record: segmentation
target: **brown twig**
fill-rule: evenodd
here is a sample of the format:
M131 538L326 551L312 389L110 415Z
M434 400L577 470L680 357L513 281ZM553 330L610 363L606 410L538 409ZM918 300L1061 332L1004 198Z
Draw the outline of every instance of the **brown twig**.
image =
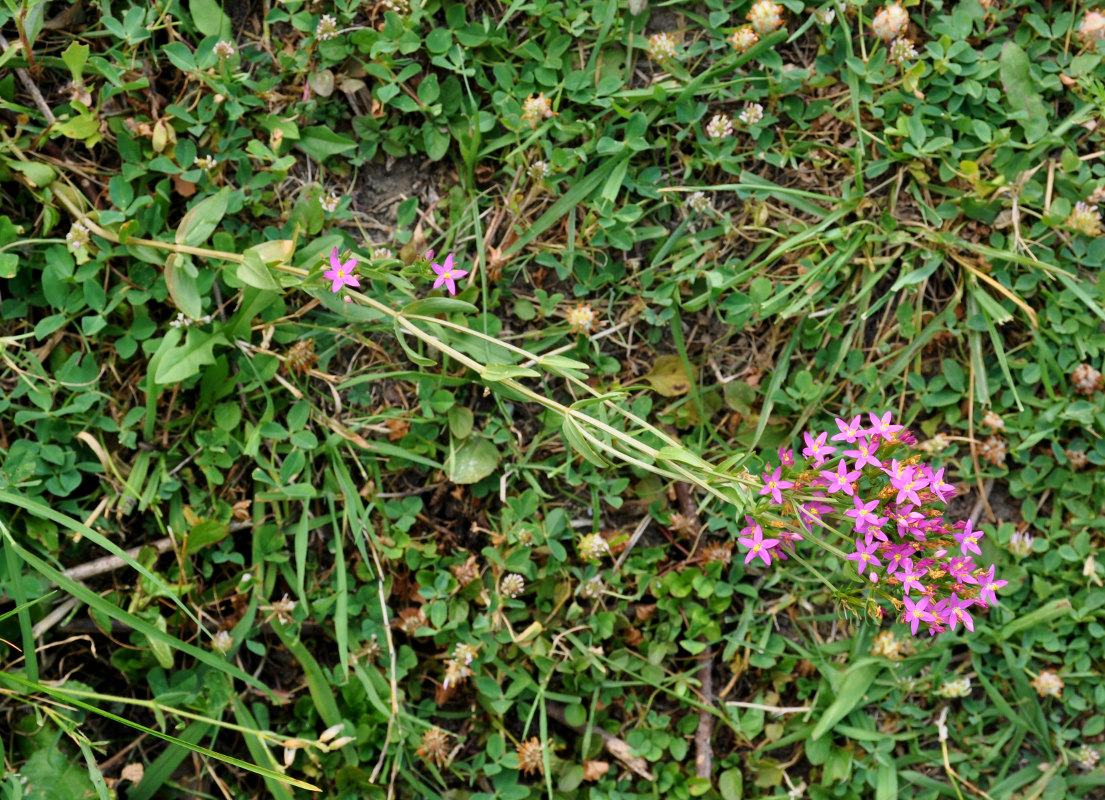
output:
M46 102L27 70L23 68L16 68L15 71L24 87L31 96L36 106L42 113L48 124L52 125L55 121L55 117ZM0 51L7 51L9 47L8 41L0 34ZM25 47L28 63L33 65L33 54L29 47Z

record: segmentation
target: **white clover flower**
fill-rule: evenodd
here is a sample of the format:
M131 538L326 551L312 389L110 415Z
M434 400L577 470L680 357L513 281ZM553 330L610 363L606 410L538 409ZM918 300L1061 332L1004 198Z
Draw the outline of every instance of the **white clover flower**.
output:
M453 656L454 659L466 665L470 665L477 654L477 648L472 645L465 643L459 643L454 647Z
M764 114L764 110L762 105L758 103L748 103L739 116L740 121L747 126L752 126L760 122L763 118Z
M582 556L588 560L597 560L610 554L609 544L600 534L594 533L582 537L579 543L579 549Z
M686 204L695 212L701 214L711 210L711 202L708 196L702 191L695 191L689 197Z
M543 160L536 160L527 168L527 174L530 179L536 182L542 181L550 174L551 170L549 163Z
M233 638L226 630L220 630L214 635L212 642L212 647L217 651L224 654L229 652L233 645Z
M86 226L79 222L74 222L66 236L67 243L71 250L77 251L86 246L90 240L89 236L90 232Z
M831 24L835 19L836 12L834 8L829 7L815 10L812 13L815 20L819 25L827 26Z
M649 37L649 54L652 59L660 62L671 59L675 59L678 56L676 39L672 34L665 32L654 34Z
M235 48L233 43L227 40L220 40L214 45L213 52L221 59L227 59L235 54Z
M971 689L971 680L966 677L962 677L945 682L938 691L937 693L945 697L952 698L961 698L969 696Z
M1029 683L1033 686L1041 697L1061 697L1062 691L1065 685L1061 678L1054 672L1050 670L1042 670L1034 680Z
M501 584L501 590L504 595L510 598L517 598L524 590L524 580L522 576L518 574L512 573L503 578Z
M578 594L585 599L596 599L602 595L605 589L605 584L599 577L595 577L581 583L578 590Z
M705 130L708 137L714 139L719 139L727 137L731 135L733 131L732 121L727 115L719 114L715 114L707 124Z
M1086 744L1083 744L1076 753L1076 762L1080 768L1086 771L1091 771L1096 768L1097 764L1101 757L1100 752Z
M193 166L198 167L206 171L209 171L217 167L217 161L210 155L206 155L202 156L196 156L193 163Z
M728 40L737 52L742 54L748 52L759 40L759 36L751 25L743 25L732 33Z
M751 8L746 17L756 33L760 35L768 35L783 25L783 7L770 0L758 0Z
M319 41L325 41L336 38L338 34L337 22L334 16L326 14L321 19L316 28L315 35Z
M888 42L902 34L909 24L909 13L898 4L891 4L880 10L872 20L871 27L876 36Z
M1102 234L1102 223L1101 216L1096 207L1079 200L1065 222L1067 226L1085 235L1095 237Z
M334 213L337 209L342 199L340 195L334 192L332 192L327 195L319 197L319 202L323 210L328 213Z
M897 65L901 65L918 57L918 53L912 41L905 37L899 37L894 39L889 48L889 53L888 57L891 62Z
M1020 557L1025 557L1033 552L1033 547L1034 537L1024 532L1017 531L1012 534L1008 547L1010 551L1014 554Z

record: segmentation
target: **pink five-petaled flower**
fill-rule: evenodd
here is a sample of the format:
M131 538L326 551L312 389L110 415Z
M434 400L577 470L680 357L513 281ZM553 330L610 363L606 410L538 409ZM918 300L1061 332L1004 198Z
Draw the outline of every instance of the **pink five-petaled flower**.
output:
M874 456L879 446L879 438L874 438L866 437L856 442L856 449L843 451L843 455L855 458L854 468L858 470L862 469L865 465L869 464L878 469L882 469L882 462Z
M783 501L780 489L793 488L794 482L786 481L781 479L781 467L777 467L770 475L767 472L763 473L763 478L764 484L759 493L761 495L771 495L773 500L776 504L781 504Z
M964 556L973 553L977 555L981 555L981 550L978 544L979 539L984 535L982 531L974 531L972 521L968 519L963 530L953 534L956 541L961 547L961 551Z
M996 591L1009 583L1004 580L995 580L995 566L991 565L989 571L981 576L980 581L980 599L983 603L992 604L996 602Z
M965 610L975 603L974 599L967 598L961 599L957 594L953 593L945 609L945 615L950 629L954 631L958 622L962 622L969 631L974 632L973 617Z
M927 486L930 481L919 474L918 470L912 466L906 466L902 472L900 477L891 479L891 486L899 491L894 502L901 504L907 499L916 506L920 506L921 502L918 492Z
M813 457L817 465L823 464L829 455L836 451L836 447L826 445L827 432L823 432L815 438L807 432L803 434L806 446L802 451L803 456L808 457Z
M835 420L840 432L831 437L831 441L845 441L849 443L854 443L858 437L864 433L861 423L861 415L857 415L850 423L846 423L843 419L837 418Z
M926 574L924 570L915 568L904 572L901 576L903 593L907 596L912 586L920 592L924 592L924 585L918 580Z
M844 460L840 461L836 472L826 470L820 472L820 475L829 481L827 491L831 494L842 491L849 496L854 496L854 491L852 482L858 479L861 475L860 470L849 471Z
M331 292L337 293L345 285L360 288L359 280L352 274L358 260L354 257L344 263L340 261L338 248L334 247L330 255L331 270L324 271L324 277L332 282Z
M891 412L887 411L881 418L873 412L869 413L869 418L872 426L868 430L869 432L880 436L885 439L890 439L892 434L904 429L902 425L890 424Z
M446 258L443 264L432 263L432 269L438 276L433 285L435 289L440 287L444 284L450 295L456 295L456 289L455 280L467 275L468 271L456 269L453 265L453 255L450 253Z
M846 515L855 518L855 529L857 533L862 533L872 526L878 527L886 522L886 518L879 518L874 511L880 503L878 498L865 503L858 496L853 496L854 508L846 511Z
M914 636L917 634L919 623L924 622L929 622L934 620L933 615L925 610L929 604L929 600L926 596L915 602L908 597L904 597L905 609L902 617L902 621L910 625L911 632Z
M857 562L857 570L861 576L868 567L881 566L881 561L876 557L875 553L876 545L873 543L866 543L860 539L856 539L856 552L846 556L846 560L852 560Z
M929 489L941 502L946 503L958 493L955 487L943 481L945 467L930 473Z
M792 449L786 449L785 446L781 446L778 451L779 457L782 465L787 466L793 466L795 463L793 451Z
M752 529L752 537L739 537L737 542L750 549L745 559L745 564L749 563L753 558L758 557L762 559L766 566L770 566L772 556L770 550L779 544L779 539L763 539L762 528L756 523Z

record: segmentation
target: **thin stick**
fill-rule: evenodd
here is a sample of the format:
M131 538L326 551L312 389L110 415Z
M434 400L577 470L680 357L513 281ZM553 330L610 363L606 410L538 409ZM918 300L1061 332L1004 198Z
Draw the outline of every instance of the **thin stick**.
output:
M26 69L22 68L16 68L15 71L21 82L32 98L36 106L42 113L48 124L52 125L56 120L52 112L46 103L44 98ZM5 51L9 50L9 42L0 34L0 50ZM32 54L28 53L29 60L33 58Z

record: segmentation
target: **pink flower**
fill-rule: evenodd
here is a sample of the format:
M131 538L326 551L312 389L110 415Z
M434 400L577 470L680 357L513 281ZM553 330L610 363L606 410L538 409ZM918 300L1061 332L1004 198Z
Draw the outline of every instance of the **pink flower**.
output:
M925 571L917 568L903 572L901 576L903 593L907 596L911 588L915 588L920 592L924 592L924 586L920 583L919 578L925 576Z
M770 550L780 543L778 539L763 539L761 526L754 524L751 538L745 537L739 537L737 542L750 549L743 563L748 564L753 558L758 557L762 559L766 566L770 566L772 556Z
M440 287L444 284L450 294L455 296L456 292L455 280L467 275L468 271L453 268L453 255L451 252L446 258L443 264L432 263L432 269L438 276L433 285L435 289ZM427 252L428 257L432 257L432 250Z
M909 466L904 468L900 477L891 479L891 486L899 490L894 502L901 504L907 499L915 505L920 506L921 502L918 492L927 486L929 481L918 474L915 467Z
M793 466L795 463L793 450L780 447L778 451L781 464L785 466Z
M996 591L1009 583L1004 580L995 580L995 566L991 565L989 571L981 576L980 585L980 598L983 603L992 604L996 602Z
M887 411L881 418L872 412L868 414L871 424L870 432L880 436L885 439L889 439L893 433L903 430L903 425L890 424L891 412Z
M771 495L773 500L776 504L781 504L783 501L780 489L793 488L794 482L786 481L781 479L781 467L777 467L772 474L763 473L764 484L759 493L761 495Z
M830 494L842 491L849 496L854 496L854 491L852 482L858 479L861 475L861 471L848 471L846 461L840 461L836 472L826 470L820 472L820 475L829 481L827 490Z
M352 274L358 260L354 257L343 264L340 261L338 248L334 247L330 255L331 270L324 271L324 277L333 282L331 289L335 294L340 291L343 285L360 288L359 280Z
M934 621L933 615L925 610L929 603L928 598L921 598L919 601L915 602L908 597L903 598L905 604L905 608L902 618L903 622L910 624L911 633L915 635L917 634L919 623Z
M855 543L856 545L856 552L846 556L846 560L852 560L857 562L857 570L861 576L869 568L876 566L881 566L881 562L875 554L876 546L874 543L866 543L858 538Z
M800 518L810 527L816 525L824 527L823 514L832 510L831 506L815 501L798 507Z
M929 490L942 502L946 503L956 495L957 491L954 486L944 482L943 477L945 469L941 467L938 471L934 472L929 471Z
M946 618L950 629L954 631L958 623L962 622L969 631L974 632L973 617L968 613L966 609L973 605L975 600L969 598L961 599L957 594L953 593L945 609Z
M882 469L882 462L874 456L879 446L879 438L866 437L856 442L856 449L843 451L843 455L855 458L854 468L858 470L862 469L865 465L869 464L878 469Z
M817 465L823 464L829 455L836 451L836 447L826 445L826 441L827 433L823 432L814 439L808 432L803 434L807 446L802 451L803 456L808 458L812 456L814 458Z
M853 496L854 508L846 511L845 515L855 518L855 529L857 533L862 533L870 527L877 527L886 523L887 519L878 517L877 513L873 513L879 504L878 498L865 503L858 496Z
M969 552L981 556L981 550L978 544L979 539L985 534L981 531L977 531L973 530L972 522L968 518L966 525L962 531L954 533L954 537L957 543L961 544L961 551L963 555L968 555Z
M849 443L854 443L859 436L863 434L863 430L861 424L861 415L857 415L850 423L845 423L843 419L837 418L835 420L840 432L831 437L831 441L845 441Z

